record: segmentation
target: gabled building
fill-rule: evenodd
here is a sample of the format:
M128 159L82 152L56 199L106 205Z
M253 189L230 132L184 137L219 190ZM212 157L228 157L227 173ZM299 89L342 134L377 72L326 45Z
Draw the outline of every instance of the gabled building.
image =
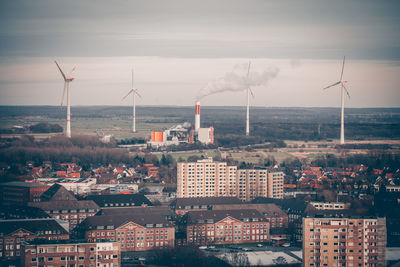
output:
M121 243L121 251L144 251L165 248L174 247L175 243L175 228L165 217L158 213L137 212L139 213L100 215L87 218L80 227L80 231L84 233L85 238L90 242L96 242L100 240L106 240L115 241Z
M55 219L45 218L40 219L33 219L11 220L0 220L0 258L8 259L9 260L18 258L21 254L21 244L26 241L31 241L38 238L52 240L56 240L69 239L69 234L66 229L61 226Z
M71 200L77 200L73 194L66 189L66 188L59 184L54 184L46 191L41 195L40 200L41 201L57 201L62 200L66 201Z
M269 222L257 210L249 209L247 210L219 210L193 211L187 212L180 222L180 229L186 233L186 243L189 245L232 244L239 243L246 243L265 242L270 241L269 230Z

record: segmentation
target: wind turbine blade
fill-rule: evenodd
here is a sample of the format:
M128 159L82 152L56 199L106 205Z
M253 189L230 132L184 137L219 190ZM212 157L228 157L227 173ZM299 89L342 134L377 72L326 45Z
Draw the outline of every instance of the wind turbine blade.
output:
M138 88L134 90L135 95L136 93L141 99L142 97L138 92Z
M64 101L66 90L67 84L65 81L64 86L63 93L61 102L61 106L60 107L64 106L63 105L63 99Z
M126 96L123 97L121 101L123 100L133 92L135 91L132 89L131 89Z
M344 55L342 69L340 79L341 82L342 80L344 69L345 61L345 57Z
M255 96L253 92L249 86L249 90L253 98L255 98Z
M64 79L66 82L66 77L62 70L58 64L57 61L54 61L56 64Z
M68 76L69 76L73 73L76 68L76 67L75 65L71 71L70 71Z
M248 79L251 65L251 61L249 61L247 75L247 81Z
M350 95L348 90L344 84L345 83L341 83L341 84L345 90L349 98L350 98Z
M133 91L133 86L135 82L134 81L133 68L132 69L132 89Z
M341 81L339 81L335 83L324 88L322 89L325 90L329 88L337 85L341 83Z

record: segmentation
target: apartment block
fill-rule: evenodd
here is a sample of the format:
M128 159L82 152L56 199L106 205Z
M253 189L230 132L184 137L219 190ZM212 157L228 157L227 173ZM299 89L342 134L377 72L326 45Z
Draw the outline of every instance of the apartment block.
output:
M386 218L351 218L353 217L341 218L324 217L313 217L303 218L303 266L346 266L385 266L386 228Z
M36 240L23 244L21 260L21 266L29 267L44 266L58 266L91 267L117 267L121 266L121 257L120 244L116 242L104 242L90 243L83 240L80 241L76 240L49 240Z
M248 169L238 169L237 166L228 166L226 162L215 162L209 158L187 163L183 162L178 163L177 172L177 198L184 198L207 197L237 197L244 201L249 201L257 197L283 198L283 172L266 170L266 168Z

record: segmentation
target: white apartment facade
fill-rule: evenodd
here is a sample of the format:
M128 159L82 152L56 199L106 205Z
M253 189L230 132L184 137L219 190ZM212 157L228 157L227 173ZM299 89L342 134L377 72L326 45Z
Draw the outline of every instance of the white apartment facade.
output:
M198 197L213 197L228 196L237 197L242 200L249 201L257 197L283 198L283 172L271 172L266 169L237 169L237 166L228 166L226 162L214 162L211 158L199 160L196 162L179 162L177 168L177 198Z

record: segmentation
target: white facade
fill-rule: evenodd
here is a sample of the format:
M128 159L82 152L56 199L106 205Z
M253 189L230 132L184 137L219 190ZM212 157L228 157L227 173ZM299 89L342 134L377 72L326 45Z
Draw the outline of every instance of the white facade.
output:
M190 197L213 197L228 196L237 197L242 200L249 201L257 197L283 198L283 172L274 172L270 173L265 169L251 169L249 170L237 169L237 166L228 166L226 162L213 162L212 157L194 162L179 162L177 168L177 198Z

